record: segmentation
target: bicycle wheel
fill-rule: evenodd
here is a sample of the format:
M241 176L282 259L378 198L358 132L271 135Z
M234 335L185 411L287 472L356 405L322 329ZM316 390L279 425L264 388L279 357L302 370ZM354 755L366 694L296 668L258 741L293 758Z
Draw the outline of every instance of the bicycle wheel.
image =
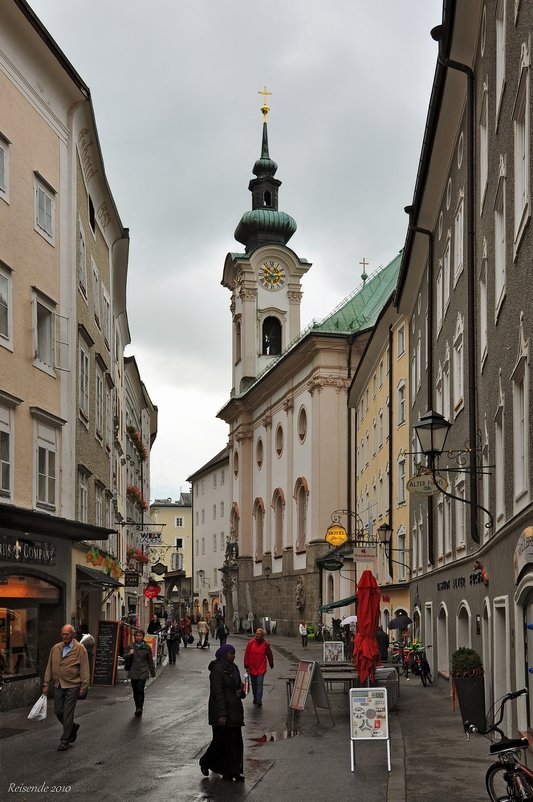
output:
M491 765L486 774L486 786L487 792L490 798L491 802L513 802L514 798L507 781L508 773L508 768L499 763Z

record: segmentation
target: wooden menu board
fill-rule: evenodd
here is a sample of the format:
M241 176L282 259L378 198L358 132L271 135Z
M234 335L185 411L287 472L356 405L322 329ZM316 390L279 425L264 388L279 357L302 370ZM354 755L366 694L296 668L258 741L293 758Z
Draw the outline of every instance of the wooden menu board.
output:
M116 621L100 621L97 635L93 670L92 683L95 686L112 686L115 684L117 665L117 659L119 643L120 622Z

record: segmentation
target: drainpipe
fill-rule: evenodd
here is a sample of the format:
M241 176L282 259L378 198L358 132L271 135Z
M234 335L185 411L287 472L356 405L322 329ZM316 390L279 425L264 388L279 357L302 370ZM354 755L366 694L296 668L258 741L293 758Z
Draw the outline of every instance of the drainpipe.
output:
M393 341L392 326L389 326L388 335L388 349L389 353L388 366L389 383L388 390L389 399L388 420L389 443L388 450L389 474L388 478L389 522L390 527L394 532L393 519L393 505L392 501L393 489L393 394L393 372L392 368L393 362ZM388 558L389 575L393 581L393 573L392 544L392 532Z
M415 225L411 221L411 217L414 210L414 206L406 206L405 211L409 216L409 227L413 232L422 234L428 237L428 274L427 313L428 317L427 336L428 341L427 346L427 409L434 409L434 397L433 393L434 385L434 358L432 337L433 333L434 307L434 288L433 284L434 272L434 236L432 231ZM427 526L428 536L428 560L431 565L435 564L434 555L434 496L428 496L427 502L428 522ZM429 467L434 468L434 457L432 454Z
M443 54L441 41L445 28L441 25L431 31L432 38L439 43L439 62L446 68L457 70L465 74L467 82L466 133L466 156L467 162L466 179L467 255L467 334L469 429L469 442L471 443L469 481L471 507L470 520L472 538L476 544L480 542L477 512L478 506L478 458L475 448L477 440L476 375L475 322L475 232L474 228L475 212L474 127L474 101L475 79L474 73L470 66L450 59Z

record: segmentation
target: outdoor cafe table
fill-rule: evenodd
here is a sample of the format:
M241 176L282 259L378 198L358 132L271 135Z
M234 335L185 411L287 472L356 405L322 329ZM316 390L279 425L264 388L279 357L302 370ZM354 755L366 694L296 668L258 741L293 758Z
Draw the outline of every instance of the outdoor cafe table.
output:
M358 687L358 675L352 662L345 661L341 664L335 663L318 663L326 686L333 691L333 685L341 685L344 692L351 688ZM399 695L399 676L394 667L376 667L376 686L387 688L388 705L389 709L393 709L397 703ZM289 676L281 677L281 679L285 679L288 703L289 705L296 676L297 666L291 666L291 672Z

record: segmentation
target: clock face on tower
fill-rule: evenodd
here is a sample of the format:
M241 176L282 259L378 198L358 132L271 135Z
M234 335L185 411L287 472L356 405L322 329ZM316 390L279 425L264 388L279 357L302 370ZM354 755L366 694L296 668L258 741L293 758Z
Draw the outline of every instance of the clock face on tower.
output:
M262 263L259 269L259 282L266 290L277 290L283 287L286 281L286 270L284 266L275 260L267 260Z

